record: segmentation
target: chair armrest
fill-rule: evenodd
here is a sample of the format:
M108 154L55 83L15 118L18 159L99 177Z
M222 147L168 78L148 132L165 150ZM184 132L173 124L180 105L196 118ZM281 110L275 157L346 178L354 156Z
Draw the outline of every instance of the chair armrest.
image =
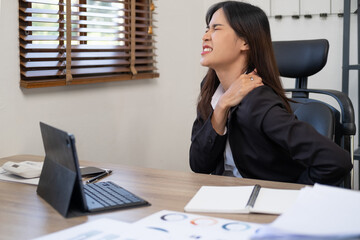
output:
M314 93L327 95L333 97L338 103L340 107L341 111L341 123L344 133L344 134L351 135L355 135L356 133L355 117L354 110L352 103L350 99L347 95L342 92L336 90L324 89L285 89L286 92L297 92Z

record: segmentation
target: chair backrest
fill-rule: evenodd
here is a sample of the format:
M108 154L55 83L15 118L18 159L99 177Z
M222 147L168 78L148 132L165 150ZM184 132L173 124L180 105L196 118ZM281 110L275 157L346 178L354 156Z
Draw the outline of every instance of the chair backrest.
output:
M323 102L316 99L309 98L309 93L321 94L329 96L336 100L340 108L340 111L334 106L324 103L333 111L335 119L336 132L345 135L355 135L356 131L354 110L351 100L347 95L337 90L323 89L308 89L307 86L308 77L313 75L323 69L327 61L329 46L329 42L325 39L317 39L313 40L281 41L274 41L273 44L275 56L280 74L283 77L293 78L296 80L295 88L285 90L292 93L292 99L298 102ZM340 145L342 143L336 142Z
M275 56L281 77L294 78L296 79L295 88L303 89L307 89L307 81L308 77L313 75L320 71L326 64L329 48L329 42L325 39L317 39L313 40L284 41L274 41L273 45Z
M273 42L274 52L281 77L294 78L295 80L295 89L307 89L307 85L308 77L313 75L320 71L326 65L329 47L329 42L325 39L315 39L317 40L283 41ZM292 99L298 103L292 103L291 106L297 118L310 124L320 133L334 140L335 128L335 113L326 105L328 104L318 101L308 101L309 93L307 92L292 92Z
M307 103L291 103L291 106L295 114L299 120L306 122L313 126L319 133L325 136L334 141L335 141L335 119L333 111L325 104L318 102L309 102Z
M325 39L318 39L314 40L286 41L277 41L273 42L273 46L278 67L281 76L296 79L295 88L285 90L292 93L291 98L297 103L291 103L291 106L296 116L301 120L309 123L320 133L331 138L341 147L350 152L353 161L353 137L356 132L354 108L350 99L346 94L336 90L322 89L308 89L307 86L308 77L313 75L320 71L326 65L329 48L329 42ZM321 94L329 96L336 100L340 108L339 110L334 106L316 99L309 98L309 93ZM350 175L344 182L344 187L351 188Z

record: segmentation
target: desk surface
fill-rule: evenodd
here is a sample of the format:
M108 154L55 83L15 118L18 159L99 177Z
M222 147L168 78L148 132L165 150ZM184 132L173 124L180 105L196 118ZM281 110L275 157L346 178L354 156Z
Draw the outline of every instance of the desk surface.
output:
M73 218L64 218L46 202L36 194L36 186L24 184L0 181L0 227L1 239L30 239L61 230L83 223L87 221L105 217L119 220L127 222L133 222L161 210L183 211L184 207L202 185L222 185L235 186L261 184L261 186L273 188L294 189L300 189L304 185L246 179L240 179L236 178L193 173L154 169L105 163L81 161L81 166L94 166L112 169L114 173L103 180L106 181L112 181L145 199L151 203L151 206L95 214ZM206 215L243 221L261 223L268 223L273 221L278 216L274 215L252 214L214 214L206 213ZM27 155L20 155L0 159L0 166L7 161L21 161L30 160L32 161L43 160L43 157Z

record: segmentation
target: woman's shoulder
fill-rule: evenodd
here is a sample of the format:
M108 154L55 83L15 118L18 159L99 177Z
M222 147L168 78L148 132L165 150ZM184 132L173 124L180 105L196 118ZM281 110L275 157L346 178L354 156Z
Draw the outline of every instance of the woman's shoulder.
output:
M237 119L241 122L260 126L262 121L269 111L271 109L274 107L277 107L285 109L285 107L281 98L271 87L265 85L258 87L253 90L246 95L238 106L234 109L232 113L234 113Z
M251 106L255 105L259 107L259 105L262 106L268 106L279 105L277 104L283 105L283 102L280 96L270 87L266 85L265 85L258 87L249 92L248 95L243 98L242 103L243 105L247 105Z

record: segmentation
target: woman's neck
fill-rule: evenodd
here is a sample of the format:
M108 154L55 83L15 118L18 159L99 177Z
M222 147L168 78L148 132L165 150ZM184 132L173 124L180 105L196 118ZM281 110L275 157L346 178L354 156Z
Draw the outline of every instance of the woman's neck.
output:
M225 91L229 88L234 81L240 77L240 75L244 74L246 71L248 66L244 65L243 66L234 68L220 69L222 70L216 69L215 71L219 80Z

